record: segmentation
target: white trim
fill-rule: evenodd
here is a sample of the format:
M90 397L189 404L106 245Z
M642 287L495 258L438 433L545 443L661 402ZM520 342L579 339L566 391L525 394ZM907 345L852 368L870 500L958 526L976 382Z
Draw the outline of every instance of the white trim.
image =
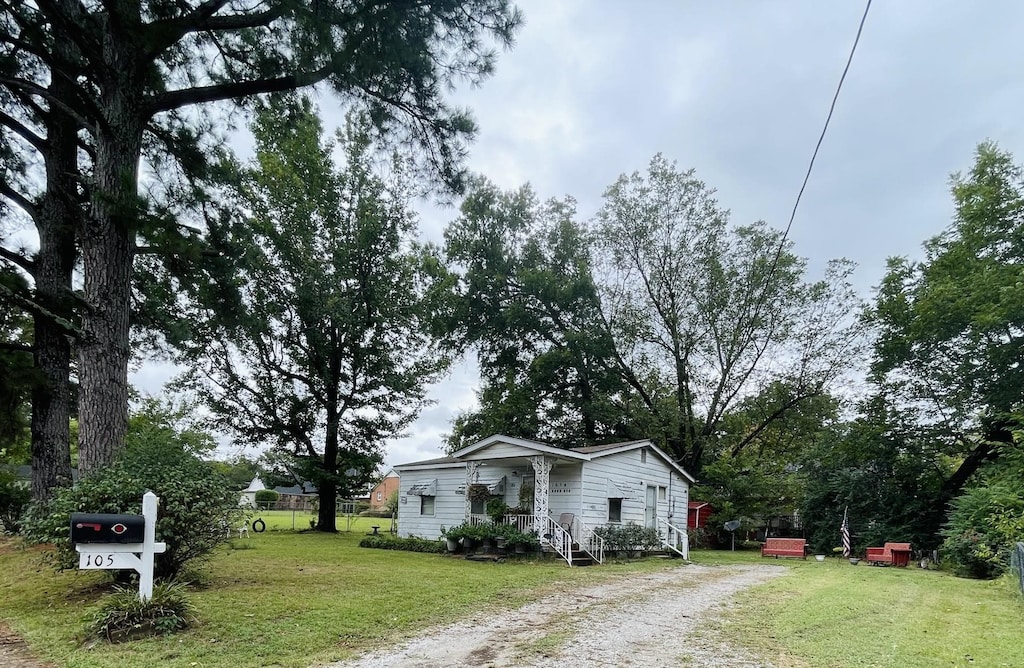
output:
M503 443L533 450L539 453L550 455L558 458L582 461L588 461L592 458L588 455L530 440L495 434L467 447L455 452L450 455L455 458L461 458L484 449L498 443Z
M414 462L411 463L395 466L394 470L399 473L399 478L402 471L443 469L450 468L461 468L465 466L464 462L453 462L426 464L421 464Z

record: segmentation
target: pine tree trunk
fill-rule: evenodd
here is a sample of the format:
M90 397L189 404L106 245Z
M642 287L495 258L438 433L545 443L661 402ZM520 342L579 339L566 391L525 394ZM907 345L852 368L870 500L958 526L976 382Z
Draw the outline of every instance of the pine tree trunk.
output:
M47 311L70 323L72 316L71 292L75 255L74 226L82 212L75 198L77 167L77 124L55 104L46 118L47 147L46 164L46 189L41 199L37 224L39 243L34 276L37 300ZM70 390L71 334L67 327L44 315L37 315L34 320L34 366L38 375L32 391L31 443L33 500L43 502L52 496L55 487L71 485L70 436L71 394ZM51 77L50 91L57 99L68 99L70 86L65 77ZM72 60L66 48L56 44L55 57L59 62Z
M130 296L135 235L138 227L139 204L137 190L144 121L141 75L135 68L139 58L132 51L131 36L120 36L113 30L104 45L104 53L112 80L103 84L102 107L106 113L105 124L97 129L96 159L90 217L81 236L81 248L84 272L84 291L88 307L83 318L83 340L79 348L80 412L79 470L83 477L110 465L123 448L127 425Z

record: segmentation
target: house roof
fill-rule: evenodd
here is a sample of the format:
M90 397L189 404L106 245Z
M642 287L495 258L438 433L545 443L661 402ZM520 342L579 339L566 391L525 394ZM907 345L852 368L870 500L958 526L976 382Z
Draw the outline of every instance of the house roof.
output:
M485 449L498 443L502 443L517 446L538 452L568 459L585 460L590 459L584 453L580 453L541 442L498 434L494 434L472 445L452 453L452 457L460 459L474 453Z
M464 465L464 462L453 457L444 457L407 463L407 464L393 466L393 470L400 473L403 470L421 468L443 468Z
M464 457L480 451L498 443L504 443L567 459L584 461L641 448L648 448L658 456L667 464L690 482L696 482L695 478L675 462L662 450L648 440L640 440L566 449L531 440L495 434L461 450L454 452L451 456L421 461L395 466L394 471L410 470L426 468L447 468L464 464Z

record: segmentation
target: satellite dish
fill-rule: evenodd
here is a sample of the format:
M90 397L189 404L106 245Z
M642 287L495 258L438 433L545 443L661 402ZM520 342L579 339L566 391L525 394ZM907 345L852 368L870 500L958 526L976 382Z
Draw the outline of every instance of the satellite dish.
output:
M727 531L732 532L739 528L741 524L741 520L732 520L724 523L724 529Z

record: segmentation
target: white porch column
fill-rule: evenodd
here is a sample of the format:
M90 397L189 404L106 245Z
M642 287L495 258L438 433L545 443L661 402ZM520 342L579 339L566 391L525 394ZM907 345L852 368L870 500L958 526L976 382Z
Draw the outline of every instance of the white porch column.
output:
M476 482L478 475L478 471L481 465L480 461L468 461L466 464L466 477L465 500L465 521L469 521L471 514L472 504L472 500L470 496L470 486Z
M545 532L547 524L549 493L549 474L555 462L554 458L543 456L532 456L530 460L534 473L534 531L541 537Z

